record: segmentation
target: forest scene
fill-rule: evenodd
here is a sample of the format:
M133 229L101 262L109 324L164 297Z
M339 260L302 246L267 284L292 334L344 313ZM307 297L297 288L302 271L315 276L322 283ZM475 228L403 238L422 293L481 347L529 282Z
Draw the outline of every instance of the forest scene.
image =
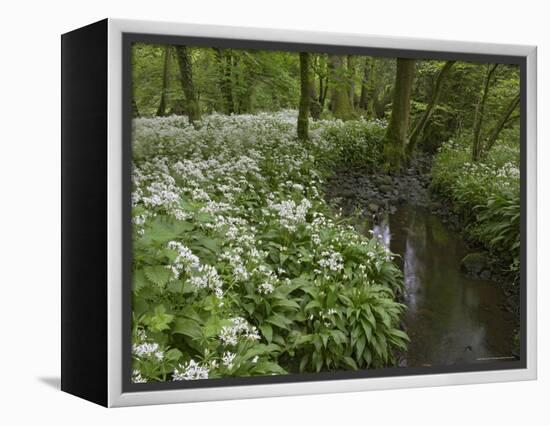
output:
M518 65L337 54L136 43L132 44L132 383L138 383L361 370L394 367L427 367L519 360L520 212L520 78Z

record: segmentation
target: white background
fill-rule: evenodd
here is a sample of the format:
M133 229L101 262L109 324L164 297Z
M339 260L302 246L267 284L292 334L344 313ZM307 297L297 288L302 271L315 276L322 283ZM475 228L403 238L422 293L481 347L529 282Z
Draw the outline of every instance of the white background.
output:
M546 326L549 322L548 224L541 219L548 213L549 160L547 144L548 130L548 85L550 33L545 1L420 0L302 1L297 0L249 1L230 0L122 1L91 0L87 1L3 1L0 6L1 25L0 104L1 120L0 165L0 422L7 425L42 423L91 425L186 424L334 425L357 424L487 425L550 424L549 334ZM539 45L539 111L539 379L535 382L464 386L165 406L114 409L107 410L58 391L60 342L60 34L106 17L141 19L390 35Z

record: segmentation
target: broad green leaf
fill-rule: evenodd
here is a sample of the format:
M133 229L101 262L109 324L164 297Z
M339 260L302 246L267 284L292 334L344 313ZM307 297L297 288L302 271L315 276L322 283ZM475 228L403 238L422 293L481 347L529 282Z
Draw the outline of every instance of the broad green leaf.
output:
M172 273L166 266L158 265L156 266L148 266L144 267L144 273L147 278L156 285L160 287L164 287L171 277Z

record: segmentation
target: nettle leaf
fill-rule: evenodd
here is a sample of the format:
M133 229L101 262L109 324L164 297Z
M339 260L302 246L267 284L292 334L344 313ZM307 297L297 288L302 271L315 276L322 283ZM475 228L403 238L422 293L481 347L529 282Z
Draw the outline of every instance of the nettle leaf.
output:
M149 280L155 284L160 287L164 287L171 277L172 273L166 266L160 265L155 266L146 266L144 269L144 274Z
M153 332L161 332L170 328L170 323L174 320L174 315L167 313L164 305L158 305L154 310L153 314L147 317L144 321Z
M137 270L132 273L132 279L133 289L134 293L135 293L139 292L142 288L146 286L148 283L147 279L143 270Z
M155 219L146 233L146 237L158 243L164 243L178 238L183 233L193 230L194 226L192 223L183 221L174 221L162 216L155 218Z
M219 243L214 239L209 237L202 237L198 239L197 238L196 244L206 248L211 251L215 253L219 251L220 247Z

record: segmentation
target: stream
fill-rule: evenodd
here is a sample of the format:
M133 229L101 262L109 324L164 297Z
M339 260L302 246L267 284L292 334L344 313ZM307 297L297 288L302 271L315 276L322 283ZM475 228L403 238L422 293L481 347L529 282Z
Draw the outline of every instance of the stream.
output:
M408 308L403 319L405 329L411 339L406 356L406 366L448 365L499 360L508 361L512 360L513 316L502 308L504 297L497 283L468 277L460 272L460 261L468 253L467 248L460 235L448 228L439 218L423 207L404 204L393 215L386 215L372 230L395 253L401 256L399 260L404 274L404 302Z

